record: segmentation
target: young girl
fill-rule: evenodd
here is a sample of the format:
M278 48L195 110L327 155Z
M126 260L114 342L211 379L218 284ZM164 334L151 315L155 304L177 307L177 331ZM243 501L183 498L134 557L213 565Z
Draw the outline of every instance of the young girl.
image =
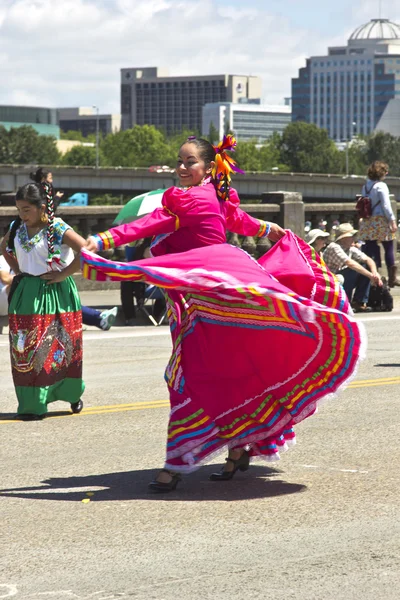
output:
M46 193L51 193L55 201L57 205L63 197L65 193L57 191L55 194L53 184L53 173L42 167L40 167L34 172L30 172L30 179L37 183L41 184Z
M69 402L73 413L79 413L84 405L80 399L85 387L82 378L82 321L80 300L72 274L79 269L79 256L73 257L85 244L84 239L76 233L64 222L54 216L53 195L45 193L41 184L33 183L21 186L16 195L18 214L2 244L4 255L10 266L16 274L9 295L9 312L10 346L12 371L18 402L18 416L25 420L41 419L47 412L47 406L50 402L61 400Z

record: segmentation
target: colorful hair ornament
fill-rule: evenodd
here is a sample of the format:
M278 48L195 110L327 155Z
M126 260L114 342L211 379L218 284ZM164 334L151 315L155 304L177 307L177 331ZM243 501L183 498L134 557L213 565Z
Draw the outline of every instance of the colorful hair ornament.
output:
M227 151L234 151L237 144L236 139L230 134L224 136L223 140L218 145L214 147L216 153L215 160L215 165L212 171L212 176L216 184L218 196L222 199L225 200L229 199L229 190L232 172L244 174L244 172L237 167L235 162L227 153Z

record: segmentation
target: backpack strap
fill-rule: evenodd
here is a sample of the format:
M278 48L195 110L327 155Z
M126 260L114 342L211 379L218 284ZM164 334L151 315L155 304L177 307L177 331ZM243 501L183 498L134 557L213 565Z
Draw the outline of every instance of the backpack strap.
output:
M364 185L365 194L368 198L373 188L379 181L374 181L369 191L368 192L366 182ZM371 205L371 215L376 207L381 203L381 202L380 198L374 205Z
M367 195L368 197L371 192L373 188L379 181L374 181L369 191L367 191L367 184L365 183L363 187L364 187L365 193L366 197Z

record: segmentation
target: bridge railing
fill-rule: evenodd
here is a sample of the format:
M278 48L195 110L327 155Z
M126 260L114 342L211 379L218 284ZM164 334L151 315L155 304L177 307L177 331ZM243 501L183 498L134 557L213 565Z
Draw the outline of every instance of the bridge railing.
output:
M345 222L351 222L357 227L357 219L355 209L355 202L333 202L319 203L303 202L302 195L295 192L270 192L261 195L261 203L242 204L242 208L254 217L277 223L286 229L290 229L300 237L304 237L305 222L310 220L312 228L317 228L319 223L322 219L327 222L326 229L330 232L334 221ZM106 230L110 228L121 207L110 205L108 206L69 207L59 207L57 214L78 231L82 236L86 237L93 233ZM253 238L241 238L233 235L229 240L254 254L258 254L266 249L269 240L253 240ZM0 238L5 234L16 215L15 207L0 207ZM400 206L392 196L392 207L397 219L397 213Z

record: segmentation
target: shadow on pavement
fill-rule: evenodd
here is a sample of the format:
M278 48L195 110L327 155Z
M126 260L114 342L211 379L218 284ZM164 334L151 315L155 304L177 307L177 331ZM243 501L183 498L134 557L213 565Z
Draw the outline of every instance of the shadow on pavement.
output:
M262 466L252 465L246 474L237 473L234 479L224 482L215 482L209 481L209 475L220 468L213 464L183 478L175 491L165 494L155 494L148 491L146 484L157 476L158 470L143 470L76 477L53 478L43 481L43 485L35 487L29 487L0 490L0 496L44 500L78 502L84 500L93 502L112 501L145 500L192 501L233 501L264 498L296 493L305 491L307 487L302 484L289 483L281 480L267 478L282 474L279 470ZM94 488L105 488L98 491Z
M27 423L32 421L26 420L25 422L22 415L18 416L15 412L13 413L0 413L0 421L8 421L23 422ZM73 415L71 410L59 410L57 411L53 411L45 414L42 420L50 419L56 417L64 416ZM31 422L37 422L36 420Z

